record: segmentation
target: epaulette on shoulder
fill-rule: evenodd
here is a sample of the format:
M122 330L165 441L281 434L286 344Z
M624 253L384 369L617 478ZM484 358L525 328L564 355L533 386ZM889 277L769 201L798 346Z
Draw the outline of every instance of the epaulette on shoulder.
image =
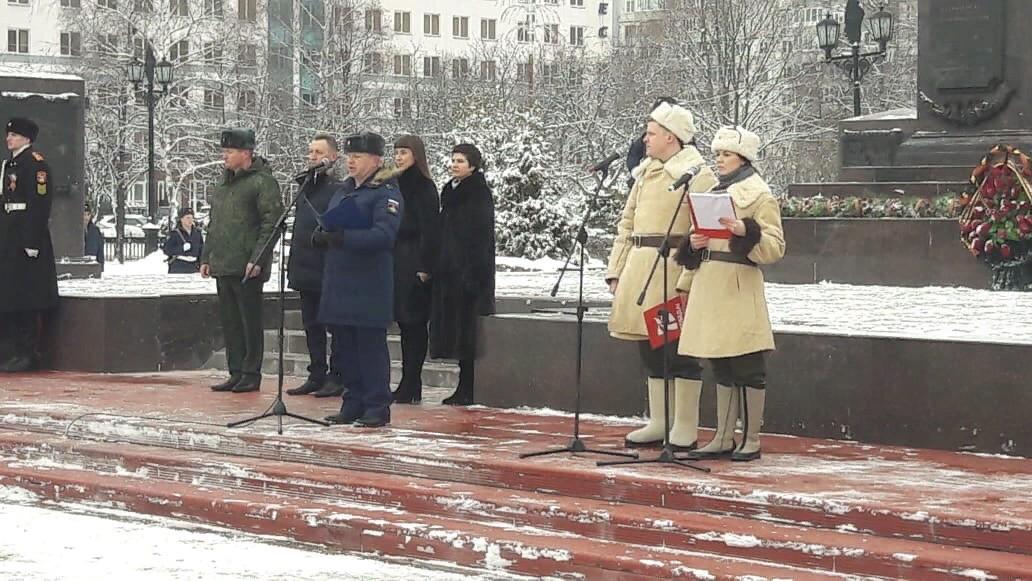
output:
M32 155L35 161L40 162L45 160L44 156L40 153L36 151L32 151Z

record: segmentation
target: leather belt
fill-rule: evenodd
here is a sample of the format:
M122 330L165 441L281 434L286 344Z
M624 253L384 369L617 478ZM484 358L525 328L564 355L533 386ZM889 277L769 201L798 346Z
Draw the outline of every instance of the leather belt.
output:
M9 213L17 211L23 211L27 210L27 203L22 202L20 203L5 203L3 204L5 212Z
M636 247L643 247L660 248L666 237L663 235L633 235L630 237L632 244ZM676 248L685 238L679 235L672 235L670 238L670 248Z
M717 261L756 267L757 264L745 256L729 252L713 251L707 248L701 252L701 259L703 262L710 261Z

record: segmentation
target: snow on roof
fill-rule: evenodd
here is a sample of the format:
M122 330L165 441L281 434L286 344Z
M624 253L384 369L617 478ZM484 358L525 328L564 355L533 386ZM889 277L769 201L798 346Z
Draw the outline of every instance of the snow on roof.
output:
M35 71L23 71L6 69L0 69L0 77L11 78L21 78L43 80L56 80L83 81L82 77L74 75L55 73L50 73Z
M52 101L67 100L80 97L80 94L69 92L57 94L53 93L14 92L12 91L0 91L0 97L6 97L16 99L28 99L34 97L39 97L48 101Z

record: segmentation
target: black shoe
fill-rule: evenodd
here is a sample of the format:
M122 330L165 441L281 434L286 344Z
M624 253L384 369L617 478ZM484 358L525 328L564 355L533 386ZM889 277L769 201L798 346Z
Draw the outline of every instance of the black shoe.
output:
M345 414L340 413L327 416L323 420L332 425L347 425L355 423L359 418L361 416L350 414Z
M246 375L232 388L232 393L244 393L258 391L260 390L261 382L261 375Z
M685 458L691 460L711 460L727 458L732 458L737 448L737 444L730 449L714 452L706 452L697 450L689 451Z
M458 406L466 406L474 404L473 393L457 390L452 396L446 398L441 402L445 405Z
M625 448L656 448L661 447L663 443L663 439L654 440L643 442L636 442L629 440L625 438L624 443Z
M761 450L754 451L756 452L747 453L733 452L730 457L731 461L736 462L745 462L759 460L761 457Z
M36 366L33 358L21 355L16 355L0 365L0 372L5 372L14 373L25 372L33 370Z
M394 392L393 397L394 403L407 404L419 404L421 401L421 388L413 390L406 387L399 386L399 388Z
M366 428L376 428L385 426L390 423L390 411L389 408L385 414L367 414L356 420L352 423L355 427Z
M318 398L339 397L343 395L346 391L344 386L336 380L332 378L326 380L325 384L317 391L313 393L314 397Z
M286 395L307 395L319 391L323 386L325 382L317 382L310 378L299 387L286 390Z
M698 447L698 443L697 441L686 446L682 446L674 444L671 444L671 448L673 452L680 452L682 453L687 452L691 452L695 451Z
M242 376L237 374L232 374L229 379L223 382L210 386L210 390L217 392L225 392L232 391L235 386L242 380Z

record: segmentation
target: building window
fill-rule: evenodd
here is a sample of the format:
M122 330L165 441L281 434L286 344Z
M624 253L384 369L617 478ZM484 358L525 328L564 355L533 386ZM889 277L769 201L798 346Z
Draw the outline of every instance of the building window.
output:
M497 19L481 19L481 39L486 40L496 40Z
M141 60L143 60L145 56L145 42L143 38L138 36L132 38L132 49L134 58Z
M407 34L411 34L411 12L394 11L393 28L395 33Z
M375 52L365 53L363 57L363 72L369 74L383 74L383 54Z
M423 77L437 77L441 76L441 62L440 57L436 56L432 57L428 56L423 58Z
M209 109L222 110L224 109L224 95L221 90L213 89L204 89L204 106Z
M60 5L65 8L72 8L77 9L81 8L81 0L61 0Z
M544 30L544 42L547 44L559 44L559 39L558 24L547 24L543 26Z
M152 12L152 4L151 0L133 0L133 11L138 14L148 14Z
M569 35L570 45L575 46L584 46L584 27L576 26L571 26Z
M257 0L238 0L238 19L241 20L251 22L256 22L257 18Z
M454 79L466 79L469 75L469 60L466 58L456 58L452 60L452 75Z
M206 42L203 46L203 60L206 65L218 65L222 63L223 51L221 44L213 42Z
M491 60L489 61L482 61L480 64L480 77L482 80L495 81L497 78L497 65L495 61Z
M172 62L185 62L189 56L189 40L182 40L172 44L169 50L169 57Z
M453 18L453 37L458 38L469 38L469 17L457 16Z
M635 0L626 0L625 5L624 13L631 13L635 12L635 7L636 3Z
M407 77L412 75L412 55L394 55L394 75Z
M254 112L257 108L257 100L256 93L251 90L241 90L238 95L237 106L238 111L249 112Z
M206 16L221 18L223 15L223 0L204 0L205 12Z
M188 0L170 0L170 13L175 16L188 17L189 15L189 4Z
M120 45L118 34L102 34L97 36L96 40L98 53L105 55L113 56L118 54Z
M81 56L81 33L77 32L62 32L60 35L60 54L64 56Z
M559 71L559 65L555 64L542 64L541 69L541 75L542 81L546 84L556 84L558 81L560 76Z
M570 6L573 7L583 8L584 6L584 0L570 0Z
M396 97L393 101L393 110L395 118L404 119L411 118L411 114L412 110L411 105L411 100L406 97Z
M8 0L8 4L15 5L28 6L29 4L29 0Z
M533 82L533 64L528 62L529 63L519 63L517 66L517 81L522 82L529 83Z
M257 50L255 45L247 44L239 46L238 55L238 64L242 67L257 67Z
M367 9L365 12L365 30L378 33L382 31L382 12L378 9Z
M425 36L440 36L440 14L424 14L424 21L423 30Z
M530 43L535 41L535 19L534 15L529 15L527 20L518 23L517 32L517 41L523 43Z
M301 93L301 100L306 106L314 108L318 106L318 96L316 92L311 90L303 90Z

